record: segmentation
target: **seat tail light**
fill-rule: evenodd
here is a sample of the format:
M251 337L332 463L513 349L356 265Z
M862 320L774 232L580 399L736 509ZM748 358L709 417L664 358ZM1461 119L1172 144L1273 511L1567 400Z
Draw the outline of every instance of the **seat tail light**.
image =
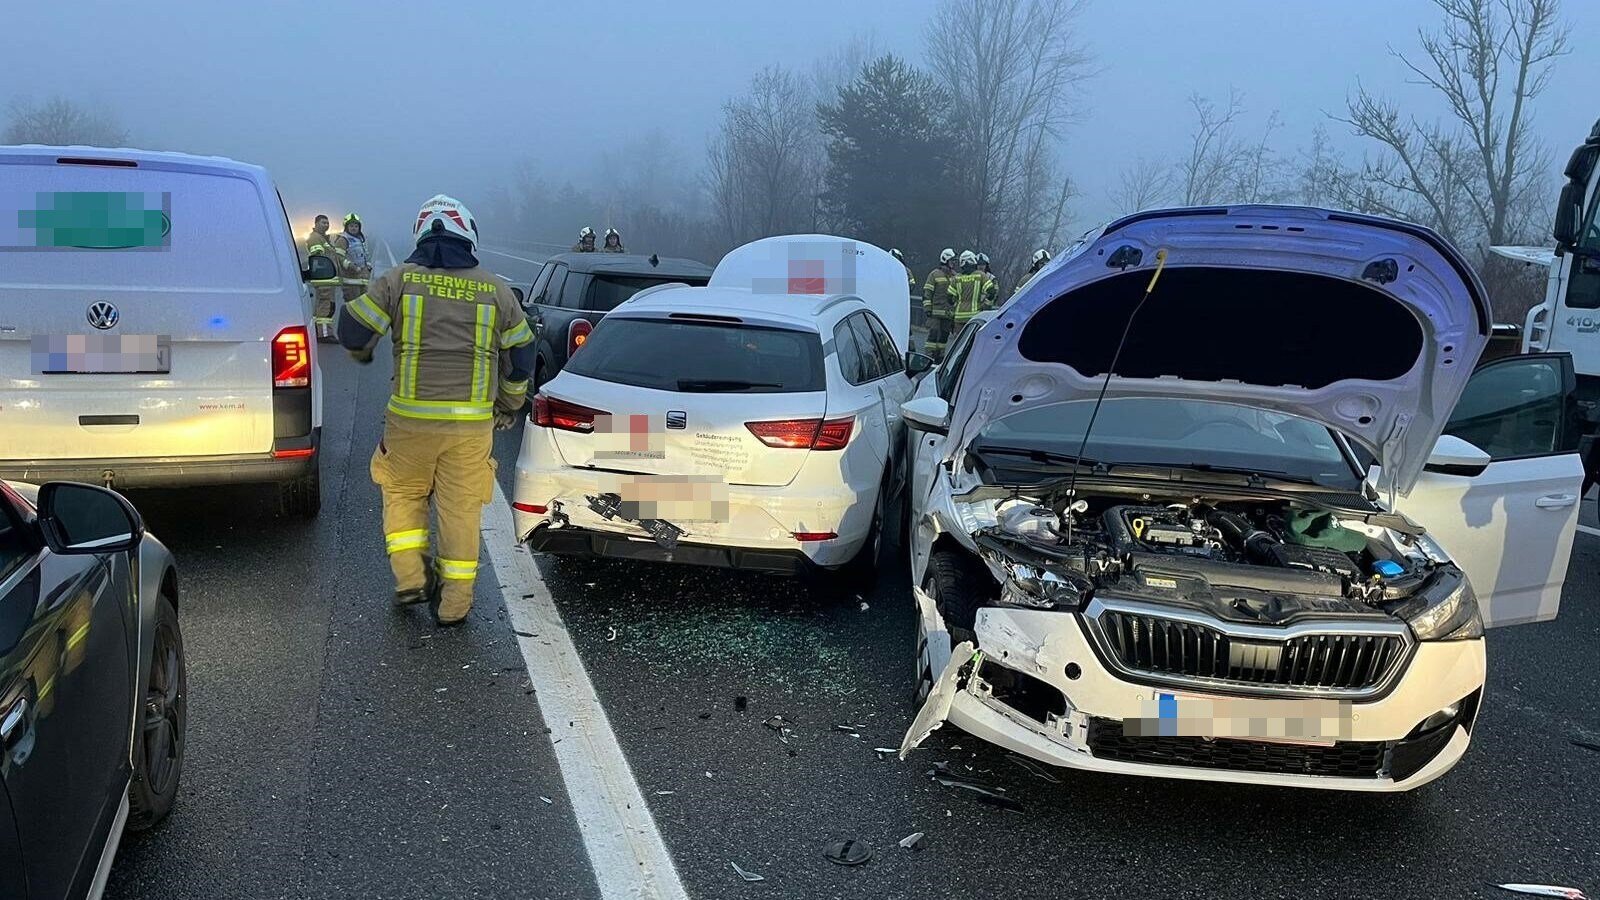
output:
M585 344L593 328L592 323L582 318L576 318L569 323L568 334L568 346L567 351L569 357Z
M513 502L512 507L516 510L528 513L541 515L546 514L548 509L546 505L532 504L517 502Z
M535 395L533 421L536 426L587 434L594 431L596 417L610 415L606 412L555 398L540 393Z
M271 364L273 375L273 387L278 388L304 388L309 386L311 373L310 344L307 327L301 326L292 326L283 329L275 336L271 344Z
M802 419L747 422L746 428L766 446L776 448L826 450L841 450L847 445L853 429L853 415L832 419Z
M836 539L839 536L834 532L797 532L792 535L799 542L816 542Z

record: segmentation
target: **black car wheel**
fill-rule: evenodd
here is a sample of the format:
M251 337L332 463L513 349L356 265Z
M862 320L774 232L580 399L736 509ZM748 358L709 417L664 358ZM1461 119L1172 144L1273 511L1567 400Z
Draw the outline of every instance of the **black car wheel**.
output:
M186 739L186 658L176 610L171 597L159 596L150 670L144 692L134 744L135 773L129 791L130 812L127 827L134 831L150 828L166 817L176 797L182 769Z
M967 553L945 548L937 550L930 557L925 588L935 603L949 633L952 646L968 640L976 641L975 624L977 610L997 597L997 586L985 565L975 557Z
M315 519L320 511L321 503L320 480L320 468L315 466L310 474L279 485L279 511L282 516L309 519Z

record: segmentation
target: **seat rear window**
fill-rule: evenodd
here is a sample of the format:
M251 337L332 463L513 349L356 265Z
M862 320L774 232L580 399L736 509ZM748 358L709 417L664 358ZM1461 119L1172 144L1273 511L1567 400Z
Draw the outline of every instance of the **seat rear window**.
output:
M281 253L293 252L270 225L262 194L251 180L225 175L143 168L47 165L7 165L0 185L0 285L71 286L75 288L198 288L247 291L279 289L283 280ZM275 197L271 214L282 217Z
M773 393L823 391L826 386L820 335L800 330L696 320L646 319L609 316L602 320L583 347L572 356L565 369L584 377L659 390L704 393Z

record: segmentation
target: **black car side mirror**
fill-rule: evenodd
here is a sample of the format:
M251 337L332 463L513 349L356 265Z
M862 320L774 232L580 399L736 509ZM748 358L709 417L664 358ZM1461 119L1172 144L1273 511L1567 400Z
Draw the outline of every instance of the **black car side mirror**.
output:
M308 282L328 281L339 278L337 266L333 259L325 256L311 256L308 261L308 267L303 274L304 280Z
M905 371L908 376L915 377L931 370L935 364L935 360L929 355L915 351L907 351L905 358Z
M44 539L51 552L60 555L98 554L128 551L136 547L144 534L142 518L127 500L112 490L91 485L71 482L53 482L41 486L37 505L38 523Z

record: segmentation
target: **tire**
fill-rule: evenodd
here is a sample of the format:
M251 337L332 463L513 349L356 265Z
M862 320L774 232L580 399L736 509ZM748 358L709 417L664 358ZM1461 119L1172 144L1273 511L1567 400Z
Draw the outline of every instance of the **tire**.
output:
M938 549L931 555L924 588L929 592L946 624L953 646L965 640L976 641L975 620L978 609L997 596L997 587L987 568L978 560L966 553L948 549Z
M168 815L177 796L186 745L186 716L187 698L186 659L176 608L171 597L162 594L155 599L158 604L150 672L145 685L139 687L143 693L134 734L134 772L128 795L130 810L127 826L130 831L143 831L156 825Z
M875 585L884 559L884 550L888 541L884 518L891 513L890 507L892 503L891 482L887 474L880 486L867 539L854 557L833 573L842 588L864 593Z
M321 508L320 467L314 465L312 473L279 485L279 511L282 516L300 518L309 520L317 517Z

